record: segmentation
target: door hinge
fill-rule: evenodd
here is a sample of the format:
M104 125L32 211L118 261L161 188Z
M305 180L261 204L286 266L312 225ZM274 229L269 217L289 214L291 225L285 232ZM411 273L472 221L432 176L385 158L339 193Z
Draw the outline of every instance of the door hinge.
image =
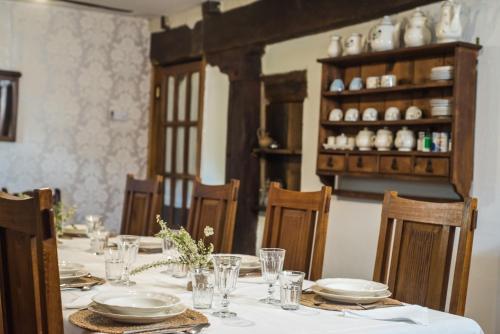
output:
M161 94L161 92L160 85L156 85L155 90L155 98L158 99L160 98Z

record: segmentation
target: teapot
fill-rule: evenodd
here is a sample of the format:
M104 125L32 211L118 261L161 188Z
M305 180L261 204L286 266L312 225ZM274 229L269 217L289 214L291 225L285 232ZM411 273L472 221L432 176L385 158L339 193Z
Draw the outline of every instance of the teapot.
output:
M344 45L344 51L346 55L354 55L359 54L362 52L363 46L363 39L362 34L358 33L353 33L345 40Z
M412 47L416 47L425 45L430 43L432 37L430 28L428 26L428 19L420 9L421 8L416 8L409 20L404 36L404 41L406 46Z
M341 55L342 54L342 50L341 37L337 35L332 35L331 37L330 44L329 44L327 52L330 57L337 57Z
M375 139L374 144L378 151L387 151L391 149L393 142L393 135L391 131L386 127L382 128L384 129L379 129L377 132Z
M441 7L441 12L440 21L436 25L436 35L438 43L442 43L451 42L459 40L462 34L462 26L460 20L461 5L457 4L451 0L446 0Z
M373 51L381 51L390 50L399 47L400 31L400 23L393 24L389 16L384 16L381 22L370 30L369 39L370 46Z
M343 132L342 134L336 137L335 141L336 149L338 149L343 150L347 148L348 144L348 138Z
M394 142L399 151L410 151L415 147L416 141L414 133L405 126L400 130L397 132L395 141Z
M373 146L375 138L374 132L365 127L363 130L359 131L358 135L356 137L356 145L360 151L370 151Z
M260 129L257 129L257 134L259 145L262 148L268 148L271 144L273 141L273 140L269 135L269 133L262 128L258 128Z

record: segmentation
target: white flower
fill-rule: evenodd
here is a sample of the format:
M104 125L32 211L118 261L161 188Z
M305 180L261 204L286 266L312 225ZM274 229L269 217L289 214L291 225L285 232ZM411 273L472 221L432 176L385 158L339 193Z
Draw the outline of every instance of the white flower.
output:
M207 238L208 237L214 234L214 231L212 227L210 226L206 226L204 229L204 234Z

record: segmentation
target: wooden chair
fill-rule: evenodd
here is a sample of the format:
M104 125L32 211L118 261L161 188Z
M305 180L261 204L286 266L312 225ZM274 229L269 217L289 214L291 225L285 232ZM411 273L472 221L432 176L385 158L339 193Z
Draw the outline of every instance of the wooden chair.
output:
M300 192L281 189L279 183L272 182L270 186L268 197L268 204L266 212L265 228L262 248L282 248L286 250L284 269L304 271L307 279L316 280L322 276L323 261L328 223L328 219L331 195L331 187L323 186L320 192Z
M148 236L154 235L159 229L156 223L156 215L160 213L160 199L162 192L162 187L163 177L158 175L152 179L142 180L134 179L133 174L128 174L127 177L124 202L121 229L121 234Z
M383 205L382 217L373 279L377 281L387 283L395 298L404 302L417 304L444 311L445 307L455 233L456 228L460 229L449 308L449 312L460 315L464 315L474 230L476 226L477 206L477 200L473 198L466 198L464 202L442 203L425 202L407 199L399 197L396 192L386 192Z
M195 240L197 240L204 237L204 227L211 226L214 230L214 235L206 238L206 242L212 242L214 246L214 253L232 253L232 248L236 213L238 200L239 180L232 179L228 184L222 185L203 185L197 177L194 182L192 197L187 226L187 230Z
M0 193L0 334L24 334L28 333L49 334L56 334L63 333L62 311L60 293L56 234L52 206L52 195L50 189L34 190L32 198L23 199L6 193Z

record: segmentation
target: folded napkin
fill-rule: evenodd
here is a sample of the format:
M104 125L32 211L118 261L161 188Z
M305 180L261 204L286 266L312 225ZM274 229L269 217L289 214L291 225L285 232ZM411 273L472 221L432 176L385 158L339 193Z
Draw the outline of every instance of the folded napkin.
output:
M429 325L429 320L428 309L418 305L406 305L395 307L374 309L372 310L343 310L343 314L345 317L356 318L362 318L378 320L407 322L422 325Z

